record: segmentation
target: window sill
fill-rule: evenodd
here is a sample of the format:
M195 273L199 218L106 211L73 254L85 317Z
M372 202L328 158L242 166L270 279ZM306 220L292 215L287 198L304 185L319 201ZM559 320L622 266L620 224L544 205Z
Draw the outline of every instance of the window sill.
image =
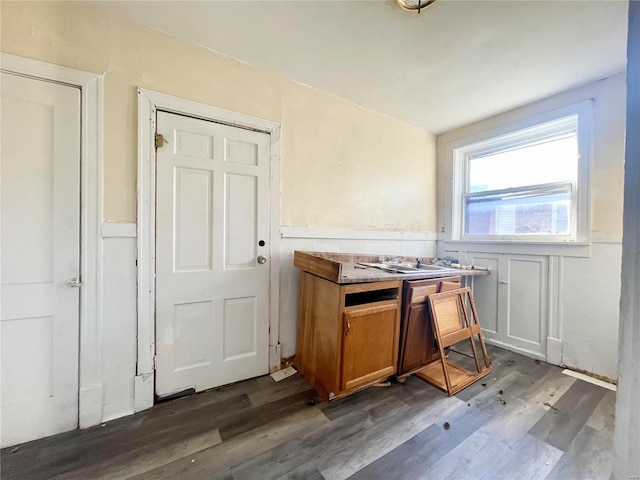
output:
M455 251L493 253L522 254L573 257L591 257L591 242L545 242L498 240L449 240L441 239L445 251Z

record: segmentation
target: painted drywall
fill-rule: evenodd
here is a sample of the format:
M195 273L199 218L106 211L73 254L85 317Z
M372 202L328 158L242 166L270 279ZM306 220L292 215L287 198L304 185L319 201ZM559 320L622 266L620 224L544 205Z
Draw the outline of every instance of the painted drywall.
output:
M626 87L624 74L619 74L495 117L463 127L439 136L437 140L438 162L438 208L438 226L445 231L441 238L449 238L449 227L445 223L447 205L446 188L451 180L448 176L446 150L449 143L521 121L552 110L588 99L593 99L593 129L591 171L591 247L588 256L563 255L560 247L554 249L553 255L559 258L561 273L557 283L559 290L557 305L550 305L550 312L559 312L553 321L559 323L562 343L561 364L614 379L617 378L617 344L620 288L624 162L625 110ZM521 247L519 253L535 254L537 250ZM476 245L473 251L482 251L482 247Z
M640 394L640 200L640 139L638 135L640 128L640 2L630 2L629 9L627 98L625 177L624 237L623 246L622 289L620 306L619 367L619 380L616 402L614 445L616 456L614 463L614 470L611 478L626 479L640 478L640 410L637 405Z
M613 379L617 379L619 303L621 287L621 267L622 247L620 243L593 243L590 258L566 257L562 259L563 266L562 270L560 303L562 350L562 363L567 366Z
M435 137L415 127L297 83L278 75L264 71L127 20L91 4L76 2L2 2L1 51L85 71L104 74L104 216L108 221L130 222L136 219L137 114L136 87L142 87L280 123L282 127L281 162L281 221L282 225L429 232L435 231Z

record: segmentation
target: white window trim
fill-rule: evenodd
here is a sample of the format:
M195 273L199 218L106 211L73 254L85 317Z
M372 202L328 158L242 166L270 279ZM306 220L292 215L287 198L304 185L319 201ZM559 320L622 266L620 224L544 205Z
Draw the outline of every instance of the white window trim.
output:
M79 384L78 401L79 414L78 424L81 429L100 423L102 416L102 403L103 395L102 372L101 291L101 259L102 251L100 229L102 218L102 140L103 76L3 53L0 56L1 70L20 75L79 87L81 91L81 188L80 277L83 283L80 292Z
M533 117L526 120L453 142L447 145L447 162L450 181L447 190L446 235L447 241L506 243L517 243L528 244L537 243L566 244L584 244L590 242L590 191L593 113L592 108L593 98ZM485 153L492 149L499 150L507 146L515 146L528 143L532 140L538 138L541 132L552 134L555 131L559 132L566 128L571 116L578 116L578 149L580 157L579 161L576 200L572 205L572 213L576 219L571 235L562 237L554 236L536 236L508 235L485 237L464 235L463 226L463 206L467 179L465 158L481 151ZM552 130L545 124L563 119L567 117L567 122L558 122ZM573 210L576 205L578 210Z

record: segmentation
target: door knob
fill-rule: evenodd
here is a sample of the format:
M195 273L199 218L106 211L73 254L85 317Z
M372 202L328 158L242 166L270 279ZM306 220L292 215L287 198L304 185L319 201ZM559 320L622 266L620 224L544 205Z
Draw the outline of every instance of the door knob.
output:
M267 262L267 258L265 256L261 255L260 254L257 258L258 265L259 264L265 264Z
M69 286L77 288L81 287L82 285L82 284L77 276L74 278L68 279L66 282Z

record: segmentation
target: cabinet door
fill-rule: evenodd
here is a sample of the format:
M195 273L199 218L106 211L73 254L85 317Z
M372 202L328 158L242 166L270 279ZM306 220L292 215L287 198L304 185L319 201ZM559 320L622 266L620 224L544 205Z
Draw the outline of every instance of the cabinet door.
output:
M430 323L430 316L428 303L412 305L408 307L405 320L406 321L404 342L403 346L402 365L399 366L399 375L426 365L431 359L434 343L434 335Z
M498 328L498 323L499 301L498 296L499 278L501 274L500 265L501 254L488 254L474 253L469 255L469 262L472 264L485 266L489 268L491 272L489 276L475 276L467 277L470 279L474 300L485 340L502 341Z
M514 255L505 255L504 263L501 267L499 295L504 297L500 329L503 333L503 341L521 351L528 352L546 358L546 348L548 316L548 257L544 256Z
M396 368L399 322L399 305L395 303L391 305L358 308L347 311L343 314L343 336L342 375L342 389L347 390L370 383L378 379L382 379L396 372Z
M472 286L474 298L480 321L486 341L523 353L546 359L546 344L548 317L548 256L530 255L470 253L469 258L471 263L491 267L491 276L472 277Z
M429 296L437 292L460 288L461 284L461 277L448 277L444 279L434 279L428 280L406 281L404 288L403 314L401 322L401 336L398 374L402 375L410 373L428 364L432 359L435 338L431 323L428 301Z

